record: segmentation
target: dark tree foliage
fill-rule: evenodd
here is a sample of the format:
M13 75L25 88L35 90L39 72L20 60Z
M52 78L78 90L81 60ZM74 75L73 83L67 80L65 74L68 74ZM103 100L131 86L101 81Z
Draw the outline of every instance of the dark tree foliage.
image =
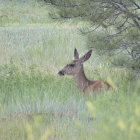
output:
M83 34L84 34L88 35L88 39L89 41L88 46L93 48L102 55L103 54L108 54L114 56L117 54L119 61L115 60L113 63L117 65L118 61L120 65L130 67L133 69L138 70L140 73L140 2L137 0L49 0L52 5L54 5L59 8L59 12L58 13L60 17L65 19L74 18L80 18L83 20L88 20L91 24L92 26L86 29L81 30ZM55 18L55 15L51 17Z

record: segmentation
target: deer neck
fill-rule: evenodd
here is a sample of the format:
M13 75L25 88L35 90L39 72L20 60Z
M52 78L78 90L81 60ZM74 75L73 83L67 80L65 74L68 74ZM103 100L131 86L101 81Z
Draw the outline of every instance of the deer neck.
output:
M76 85L80 91L83 91L85 87L87 87L88 86L90 82L86 77L85 73L84 72L83 65L82 67L78 73L74 75L74 78Z

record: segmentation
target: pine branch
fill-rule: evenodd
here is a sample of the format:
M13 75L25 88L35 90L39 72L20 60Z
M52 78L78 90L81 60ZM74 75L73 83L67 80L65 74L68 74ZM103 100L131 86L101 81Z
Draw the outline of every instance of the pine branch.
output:
M78 4L69 5L63 4L55 3L51 0L50 0L51 4L58 7L71 8L83 6L87 5L86 4L82 4L76 5Z
M136 9L140 9L140 7L136 2L132 1L132 3L138 8Z

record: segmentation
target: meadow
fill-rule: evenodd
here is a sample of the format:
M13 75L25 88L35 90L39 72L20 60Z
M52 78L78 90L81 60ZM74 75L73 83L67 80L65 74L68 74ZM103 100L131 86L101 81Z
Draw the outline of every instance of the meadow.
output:
M77 48L81 56L88 51L87 44L87 38L79 33L79 28L82 28L88 24L83 21L74 21L70 20L64 21L54 21L49 16L49 10L55 10L55 8L50 5L46 5L43 3L38 3L35 1L28 1L24 3L11 1L10 3L9 0L0 2L0 140L70 140L113 140L139 140L140 138L140 84L139 75L133 80L134 73L124 68L120 68L112 66L107 58L98 56L94 51L89 61L84 64L85 73L89 79L94 80L101 79L106 80L110 80L114 88L108 91L103 90L98 92L94 97L92 92L86 96L77 89L72 77L67 76L61 77L57 74L60 69L73 59L73 54L74 48Z

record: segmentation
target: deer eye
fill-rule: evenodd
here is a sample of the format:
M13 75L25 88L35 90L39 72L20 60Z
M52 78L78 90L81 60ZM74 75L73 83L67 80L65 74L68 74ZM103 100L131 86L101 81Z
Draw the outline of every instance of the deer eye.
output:
M75 66L75 64L71 64L68 66L73 67Z

